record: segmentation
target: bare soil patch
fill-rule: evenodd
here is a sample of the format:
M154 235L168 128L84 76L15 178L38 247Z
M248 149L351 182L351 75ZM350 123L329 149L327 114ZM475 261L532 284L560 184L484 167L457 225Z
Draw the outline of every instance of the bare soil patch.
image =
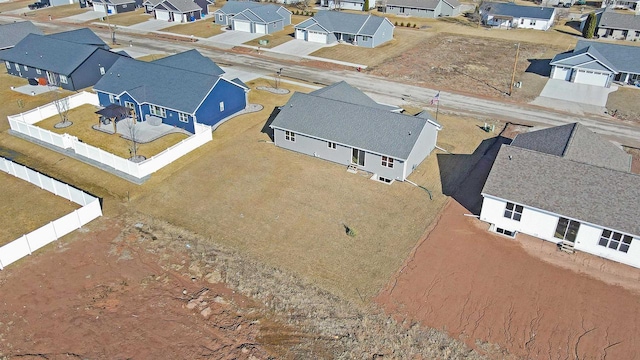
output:
M516 52L516 47L513 41L479 37L472 37L449 34L440 34L428 38L391 60L381 64L370 70L373 74L386 77L398 81L434 88L451 90L456 92L472 94L476 96L501 97L508 93L513 71ZM545 74L525 73L536 59L550 58L561 49L549 45L521 42L515 81L523 81L523 91L514 90L512 98L528 101L538 96L546 80Z
M0 234L0 246L16 239L21 236L30 232L79 208L77 204L42 189L26 181L0 171L0 184L2 184L2 191L0 191Z

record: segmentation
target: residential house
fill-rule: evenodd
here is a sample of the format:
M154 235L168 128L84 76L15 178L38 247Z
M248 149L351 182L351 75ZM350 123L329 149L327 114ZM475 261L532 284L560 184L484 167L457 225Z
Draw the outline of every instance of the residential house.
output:
M410 16L416 17L433 18L441 17L456 16L460 14L461 5L458 0L387 0L385 8L386 13Z
M195 134L195 123L206 125L215 128L247 107L247 95L249 88L238 79L228 80L223 77L224 71L209 59L203 56L195 49L150 62L146 62L127 58L120 58L94 87L99 99L100 105L105 107L111 104L117 104L130 108L134 111L137 121L147 121L168 124Z
M80 1L78 0L39 0L42 2L48 5L49 6L53 6L68 5L72 4L77 3Z
M231 26L233 30L248 32L252 33L269 34L282 30L287 26L291 24L291 12L282 6L271 4L263 4L252 2L229 1L222 7L214 12L214 22L218 24Z
M101 12L111 14L115 14L133 11L138 7L142 7L142 0L93 0L93 7L94 11Z
M581 251L636 267L640 267L640 183L640 175L630 173L631 156L579 123L575 123L517 135L511 144L501 147L482 191L483 201L480 219L491 224L490 230L510 236L522 233L556 243L564 249Z
M208 5L213 3L213 0L146 0L141 4L145 7L145 11L152 14L155 19L173 22L188 22L201 19L209 13Z
M45 35L44 33L30 21L24 21L22 22L16 22L0 25L0 50L6 49L10 48L14 46L29 34Z
M640 7L637 14L629 14L619 13L608 8L601 14L601 15L598 21L595 34L599 37L604 38L609 38L621 40L627 40L636 41L640 40Z
M640 11L640 0L604 0L601 5L604 9L606 7L616 9L624 9L636 11Z
M553 79L560 79L572 82L600 86L609 87L612 81L618 81L622 83L635 84L640 84L640 48L634 46L605 43L593 41L580 40L572 51L555 55L550 64L552 68L550 76Z
M394 25L385 17L379 17L371 15L344 13L346 12L326 11L319 11L315 16L295 25L295 38L313 42L329 44L337 41L344 42L363 47L373 48L393 39Z
M123 55L109 51L107 45L102 42L103 46L88 44L97 42L98 37L89 30L85 29L49 35L43 35L29 34L12 48L0 51L0 59L4 61L9 74L25 78L37 78L42 83L52 84L68 90L75 91L94 85L116 60L124 56Z
M335 9L352 10L364 11L368 11L375 8L375 0L320 0L320 5L327 8L331 10Z
M363 170L374 174L372 178L389 184L395 180L404 181L411 173L430 153L436 145L437 133L442 127L429 116L411 116L394 112L395 108L376 103L358 90L343 82L306 94L296 92L285 105L281 107L270 126L273 131L274 142L276 146Z
M481 7L480 12L483 23L488 26L508 29L517 28L543 30L546 31L553 25L556 15L556 9L552 7L542 7L518 5L514 3L484 2Z

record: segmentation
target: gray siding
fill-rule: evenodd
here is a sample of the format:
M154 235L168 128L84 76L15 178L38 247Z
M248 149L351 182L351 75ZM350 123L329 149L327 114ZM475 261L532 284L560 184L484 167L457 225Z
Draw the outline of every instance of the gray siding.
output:
M419 17L426 18L436 18L442 3L441 3L434 9L420 9L407 7L387 5L386 8L386 12L392 14L403 14L409 16Z
M452 8L452 7L445 3L441 2L440 4L441 4L440 16L446 17L451 16L456 16L460 14L460 6L456 8Z
M415 169L433 150L437 142L437 135L438 131L432 124L426 124L416 142L416 143L407 160L405 178L409 176Z
M280 31L284 29L284 22L283 20L279 20L279 21L273 23L267 24L267 33L270 34Z
M285 139L285 131L280 129L274 129L274 141L276 146L305 154L347 166L351 164L352 152L352 148L336 144L336 149L329 148L327 141L314 138L299 134L295 134L295 142L289 141ZM357 166L361 169L389 179L404 180L403 173L404 163L398 159L394 159L394 167L390 168L382 166L382 157L377 154L365 152L365 166Z
M384 21L382 23L374 35L373 40L373 48L393 39L393 30L394 26L390 22Z
M216 24L223 25L231 25L231 16L226 14L217 13L216 15L215 13L214 21Z

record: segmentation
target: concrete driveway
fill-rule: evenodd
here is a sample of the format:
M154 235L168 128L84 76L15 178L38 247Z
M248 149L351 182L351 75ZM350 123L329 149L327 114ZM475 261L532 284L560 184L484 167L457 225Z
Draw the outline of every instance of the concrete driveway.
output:
M88 10L87 12L60 19L59 20L64 22L75 23L83 23L91 20L98 19L105 16L105 12L99 12L91 10Z
M604 114L606 110L606 105L609 93L617 90L617 86L613 85L609 88L605 88L598 86L572 83L567 81L556 79L549 79L546 84L541 93L531 104L552 108L581 115L586 114Z
M126 27L129 29L144 31L155 31L170 27L180 23L171 22L163 20L149 19L149 20L136 24Z
M207 38L208 41L226 44L237 46L254 39L264 36L264 34L258 34L239 31L228 30L220 34Z
M267 51L297 56L305 56L310 54L320 49L330 45L320 43L310 42L298 39L294 39L275 47Z

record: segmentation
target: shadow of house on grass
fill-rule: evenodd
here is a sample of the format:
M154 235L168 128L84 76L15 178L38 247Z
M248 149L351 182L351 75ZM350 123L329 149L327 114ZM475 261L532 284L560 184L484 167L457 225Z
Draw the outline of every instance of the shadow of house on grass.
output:
M551 64L550 66L551 59L528 59L530 64L524 73L533 73L545 77L549 77L551 73Z
M265 123L261 131L261 132L265 134L269 137L272 142L274 142L274 131L270 126L271 124L279 113L280 109L276 106Z
M443 153L437 154L437 158L440 174L443 194L452 197L472 214L479 216L482 204L482 198L481 193L498 151L503 144L509 144L511 139L501 136L497 136L482 141L472 154L451 154Z

